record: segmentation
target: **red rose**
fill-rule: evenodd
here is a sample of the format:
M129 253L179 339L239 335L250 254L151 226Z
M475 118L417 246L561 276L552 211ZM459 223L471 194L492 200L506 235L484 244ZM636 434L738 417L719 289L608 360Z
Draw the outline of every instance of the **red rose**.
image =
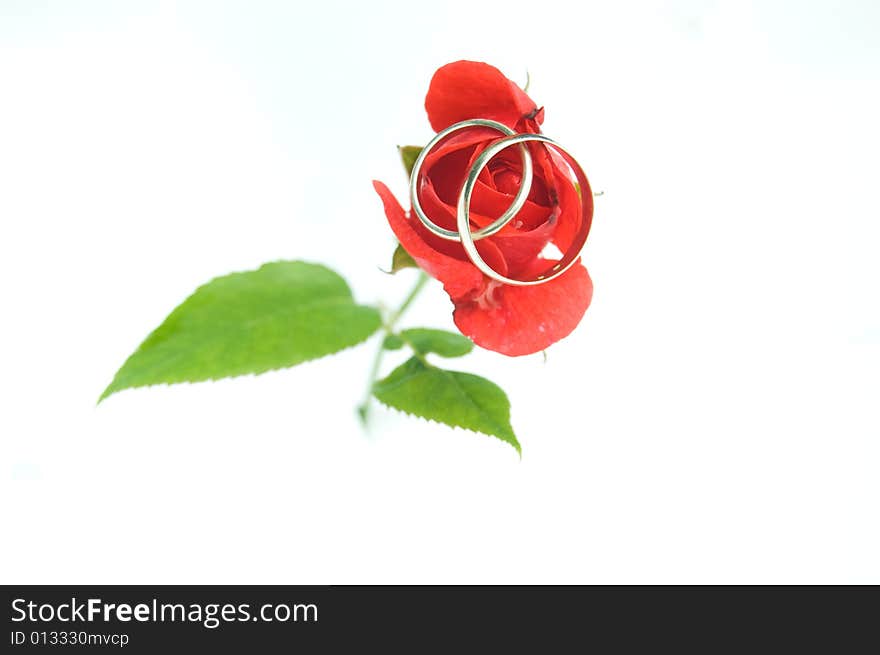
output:
M509 286L484 276L470 261L460 243L444 240L429 232L418 220L410 217L383 183L374 181L391 227L403 247L426 272L442 282L454 305L454 321L462 333L484 348L512 356L536 353L568 335L579 323L592 299L592 283L586 269L578 262L558 278L533 286ZM529 144L534 164L534 178L527 202L510 223L494 235L477 241L477 249L485 261L503 276L523 279L548 269L549 261L539 256L550 242L565 253L580 229L580 223L592 218L592 194L589 188L578 191L562 160L543 144ZM544 113L527 94L495 68L484 63L460 61L439 68L431 81L425 105L432 128L438 132L457 122L475 118L493 119L518 132L539 133ZM456 230L456 203L466 174L479 152L502 135L490 128L471 128L453 134L426 157L422 170L425 180L419 195L424 210L434 223L447 229ZM472 197L470 220L479 228L491 223L510 206L521 180L521 159L517 148L509 148L494 158L480 176ZM585 205L580 212L581 196Z

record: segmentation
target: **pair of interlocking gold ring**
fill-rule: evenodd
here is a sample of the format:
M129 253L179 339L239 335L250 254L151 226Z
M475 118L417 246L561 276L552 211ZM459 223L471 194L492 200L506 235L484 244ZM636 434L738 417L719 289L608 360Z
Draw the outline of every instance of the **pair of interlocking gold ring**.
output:
M574 158L558 144L544 135L531 133L518 133L501 123L486 119L471 119L456 123L438 133L421 151L413 166L410 182L410 194L413 211L427 229L440 238L461 243L472 263L485 275L501 283L516 286L530 286L548 282L562 275L576 262L586 242L592 218L592 194L586 175ZM477 250L476 241L497 233L514 218L527 201L533 178L533 161L526 142L539 142L551 147L565 160L577 180L580 199L580 227L571 245L562 258L537 276L527 279L515 279L500 274L488 265ZM419 197L421 168L427 156L441 141L454 132L473 127L492 128L505 135L489 145L475 160L469 171L459 194L457 205L457 231L445 229L435 224L424 212ZM510 206L501 216L483 228L473 229L470 222L471 198L480 173L497 154L511 146L518 146L522 163L522 175L521 184Z

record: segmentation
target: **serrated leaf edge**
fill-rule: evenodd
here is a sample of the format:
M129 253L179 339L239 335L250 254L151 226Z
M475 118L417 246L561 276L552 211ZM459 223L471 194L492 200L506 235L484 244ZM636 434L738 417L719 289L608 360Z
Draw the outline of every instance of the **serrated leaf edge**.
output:
M473 433L492 437L510 445L522 456L521 446L512 427L509 428L513 442L504 439L497 435L441 421L431 418L412 413L402 408L387 402L379 398L373 391L372 395L380 404L401 412L407 415L455 429L456 428ZM460 385L453 375L451 375L453 381L463 396L475 407L480 411L483 412L482 408L475 403ZM435 367L439 371L450 374L455 373L464 373L469 375L473 374L457 371L449 371ZM388 388L397 388L406 381L402 380L392 385ZM485 378L481 378L494 385L495 383ZM489 419L494 424L496 424L495 420ZM507 431L502 427L501 432ZM432 366L429 364L422 364L425 366Z
M135 349L117 370L112 380L98 398L96 405L100 405L108 396L130 389L136 389L148 387L165 387L186 384L200 384L206 382L215 382L219 380L241 378L251 376L256 377L263 374L286 369L337 354L358 346L372 338L382 326L381 313L378 308L368 305L362 305L355 302L354 294L349 283L341 274L322 263L302 260L291 260L280 259L264 262L254 269L239 270L215 276L198 286L173 308L153 331L144 337ZM140 349L176 310L194 297L205 288L219 280L236 274L255 273L269 266L286 263L299 263L322 268L339 277L344 283L348 292L347 296L337 296L337 300L346 299L352 301L355 306L374 310L378 317L378 323L375 330L362 339L338 350L302 360L293 364L268 368L262 371L228 375L211 376L196 380L184 380L173 382L164 382L127 385L117 389L112 388L118 374L139 351Z
M457 425L453 425L415 414L385 402L379 399L374 396L378 403L384 407L392 411L414 419L442 426L446 428L467 433L490 437L502 442L514 448L520 457L522 457L521 447L517 439L512 443L501 438L496 435L486 433Z
M110 396L131 389L138 389L156 387L165 387L187 385L195 385L215 382L226 379L237 379L251 377L258 377L264 374L293 368L300 365L318 361L337 354L342 353L359 346L374 337L377 331L381 328L381 323L374 332L368 335L363 339L338 350L300 361L294 364L269 368L256 372L249 372L233 375L224 375L208 377L198 380L184 380L177 382L165 382L129 385L119 389L111 390L112 382L99 398L96 404L100 403Z

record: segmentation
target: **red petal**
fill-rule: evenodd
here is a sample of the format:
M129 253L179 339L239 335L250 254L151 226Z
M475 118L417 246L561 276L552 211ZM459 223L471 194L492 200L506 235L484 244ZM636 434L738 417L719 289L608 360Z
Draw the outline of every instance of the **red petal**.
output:
M525 92L507 78L496 68L482 62L458 61L444 66L437 70L431 81L425 102L429 120L434 130L438 132L459 121L476 118L485 118L498 121L513 129L521 119L528 117L539 122L543 118L543 114Z
M555 188L557 195L559 211L556 222L557 226L553 236L553 242L563 253L567 252L585 221L589 224L592 220L593 210L593 200L592 191L587 180L586 188L578 190L573 180L563 171L564 161L554 154L554 160L558 159L561 163L557 166L555 176Z
M471 214L475 216L473 222L480 227L482 227L502 215L512 204L515 194L503 193L493 189L479 180L474 188L473 194L471 198ZM548 207L540 205L531 200L527 200L522 208L500 233L506 233L516 230L531 230L543 224L548 220L550 213ZM537 176L533 182L533 188L543 184Z
M443 240L429 233L416 221L410 221L395 197L383 183L374 180L373 185L383 202L387 218L391 227L401 244L422 269L441 282L453 301L482 294L485 290L487 280L479 270L468 261L461 245L450 241ZM508 273L507 265L499 249L492 243L483 240L478 243L478 250L485 261L492 267L504 276ZM460 259L451 253L460 254Z
M532 230L513 229L510 224L493 236L479 240L477 244L478 251L488 265L503 275L515 274L538 256L550 240L553 233L554 226L546 222ZM421 200L424 211L436 224L449 229L457 230L456 209L442 201L437 195L433 187L429 184L422 189ZM412 224L423 239L436 249L449 255L461 257L464 253L462 248L458 243L440 239L430 234L419 224ZM487 225L497 217L490 218L471 211L472 222L481 227ZM509 205L512 198L508 197L504 209ZM548 212L545 207L543 211L545 218ZM501 215L504 210L499 210L496 215Z
M532 262L537 258L544 249L551 238L554 226L548 222L530 231L520 231L506 232L502 231L488 239L498 247L504 258L509 272L509 276L522 278L526 277L522 270L530 270Z
M456 303L454 321L463 334L482 347L510 356L526 355L541 351L571 333L581 320L592 299L592 282L586 269L577 263L561 277L550 282L534 286L508 286L490 281L486 292L478 300ZM548 261L536 259L533 273L546 269Z
M453 152L489 142L495 139L505 136L492 128L473 127L455 132L433 148L423 163L423 172L428 170L440 159Z
M389 189L382 182L374 181L373 185L383 202L386 215L393 231L404 248L413 258L421 268L443 283L445 289L451 297L461 297L478 291L484 285L482 273L471 264L440 253L426 243L416 232L410 224L405 212Z

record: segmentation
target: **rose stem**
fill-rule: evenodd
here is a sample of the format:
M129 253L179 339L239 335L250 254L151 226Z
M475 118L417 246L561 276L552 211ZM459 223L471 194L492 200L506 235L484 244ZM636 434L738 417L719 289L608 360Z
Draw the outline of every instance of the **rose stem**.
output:
M386 334L392 334L394 327L413 302L429 280L429 276L423 271L419 269L419 275L416 283L398 309L391 313L384 327ZM357 409L362 421L366 426L369 406L372 395L372 389L378 376L384 352L384 338L382 338L372 364L365 396L362 402Z

